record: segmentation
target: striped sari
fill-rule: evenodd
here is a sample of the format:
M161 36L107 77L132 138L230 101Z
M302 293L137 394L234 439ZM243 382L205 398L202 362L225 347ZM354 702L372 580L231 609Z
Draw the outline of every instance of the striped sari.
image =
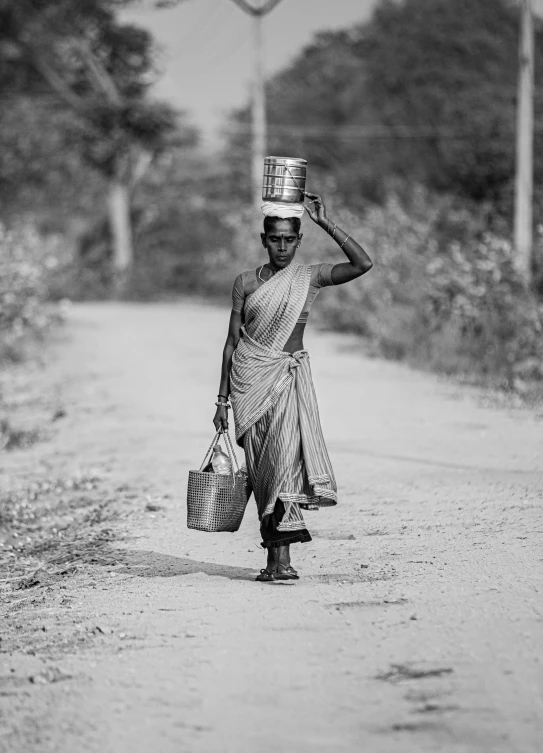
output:
M303 350L291 354L282 350L299 318L308 294L311 274L310 267L293 263L275 275L247 297L245 307L245 322L240 340L233 356L230 380L230 392L236 428L236 442L245 449L247 467L257 505L263 538L263 546L278 546L311 539L305 525L301 510L335 505L337 501L337 487L322 433L307 351Z

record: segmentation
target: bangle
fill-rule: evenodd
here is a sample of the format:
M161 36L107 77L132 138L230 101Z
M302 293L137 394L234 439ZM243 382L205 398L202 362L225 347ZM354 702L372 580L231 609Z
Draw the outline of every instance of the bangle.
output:
M340 246L341 250L345 244L351 237L352 236L348 235L347 236L341 244Z
M228 396L223 394L220 394L216 397L222 398L220 397L227 399L228 399Z
M335 240L335 233L337 228L337 224L335 222L328 220L329 224L328 229L328 233L333 237L331 238ZM332 232L330 234L330 223L332 223L334 227L333 228Z
M231 406L230 403L226 402L219 401L214 404L218 407L226 407L228 410Z

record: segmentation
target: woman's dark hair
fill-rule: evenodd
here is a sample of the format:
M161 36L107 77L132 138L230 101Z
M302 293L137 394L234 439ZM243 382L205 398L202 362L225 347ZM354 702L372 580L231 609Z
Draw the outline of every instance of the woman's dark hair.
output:
M267 234L268 232L272 232L277 222L283 221L283 218L275 216L264 216L264 233ZM301 227L301 219L298 217L289 217L285 219L291 223L291 226L296 235L299 235Z

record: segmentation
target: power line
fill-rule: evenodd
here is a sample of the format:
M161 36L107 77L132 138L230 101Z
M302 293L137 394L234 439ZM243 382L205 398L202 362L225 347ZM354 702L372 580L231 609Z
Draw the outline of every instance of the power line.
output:
M219 13L225 7L219 0L215 0L215 4L209 12L205 8L204 16L195 23L192 33L185 36L180 42L188 39L189 45L179 50L172 60L178 60L184 57L191 57L191 61L194 62L194 56L200 52L207 55L207 46L214 43L216 39L222 39L222 31L220 23L216 23L217 17ZM212 36L206 36L208 29L212 29ZM206 45L200 43L205 39ZM200 21L204 22L199 25Z
M198 44L202 35L214 21L220 6L217 0L211 3L211 8L207 7L207 3L203 2L203 12L194 21L189 31L175 42L179 47L178 53L170 59L175 60L191 51L191 47ZM190 43L187 49L184 45L188 42Z
M390 127L378 125L368 126L345 126L341 127L306 125L282 123L280 124L268 124L268 134L277 136L326 137L342 140L359 139L450 139L454 140L473 139L481 135L479 131L466 129L458 130L447 128L417 127L401 125ZM223 127L223 132L234 134L251 134L251 125L242 123L230 123ZM514 133L515 128L512 122L509 127L503 129L502 135L508 136ZM543 133L543 123L535 127L536 133Z

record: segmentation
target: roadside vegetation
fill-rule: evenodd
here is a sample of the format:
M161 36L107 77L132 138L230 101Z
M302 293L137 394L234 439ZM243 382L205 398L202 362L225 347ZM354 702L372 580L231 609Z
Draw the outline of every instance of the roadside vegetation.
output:
M45 243L35 230L27 225L19 228L9 229L0 224L0 359L2 363L17 362L24 358L31 344L41 340L53 323L59 320L59 308L50 301L51 279L57 265L53 238Z
M541 334L543 289L543 94L538 86L535 107L535 251L531 280L518 277L511 240L514 166L518 17L516 4L507 0L405 0L398 2L381 1L370 20L347 30L320 33L292 63L269 80L270 152L305 156L309 163L309 187L324 194L330 214L366 245L376 264L370 275L340 292L327 290L315 307L324 327L360 334L368 352L530 396L537 395L543 382ZM152 300L194 293L227 303L234 276L260 260L256 220L249 211L248 108L230 114L221 152L205 155L184 115L152 99L152 84L157 77L155 44L148 32L120 21L115 0L91 0L83 5L57 0L46 5L32 2L0 5L0 95L10 107L2 107L0 167L3 230L0 245L0 353L3 359L20 359L27 336L41 336L53 319L48 301L111 298ZM313 261L341 258L335 246L307 226L303 258ZM543 23L536 18L536 81L543 79Z

